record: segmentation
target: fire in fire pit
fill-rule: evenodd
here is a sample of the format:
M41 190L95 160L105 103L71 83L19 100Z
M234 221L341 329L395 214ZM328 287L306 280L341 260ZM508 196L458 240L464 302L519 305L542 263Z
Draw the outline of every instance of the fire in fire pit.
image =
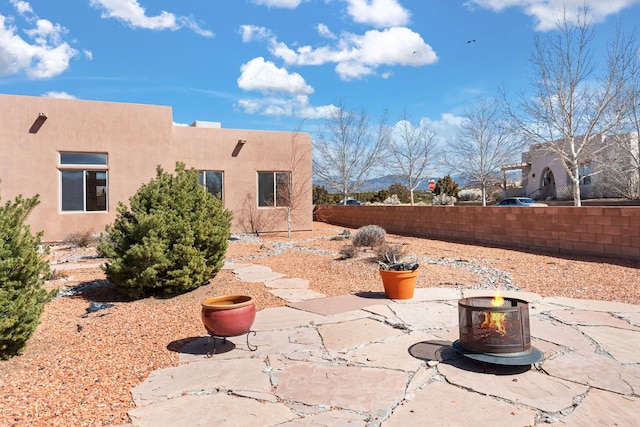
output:
M514 298L504 298L500 295L493 297L481 297L463 298L458 301L459 321L459 333L460 339L454 343L454 348L460 353L467 357L489 363L508 365L525 365L538 362L542 359L542 352L531 345L528 304L526 301Z

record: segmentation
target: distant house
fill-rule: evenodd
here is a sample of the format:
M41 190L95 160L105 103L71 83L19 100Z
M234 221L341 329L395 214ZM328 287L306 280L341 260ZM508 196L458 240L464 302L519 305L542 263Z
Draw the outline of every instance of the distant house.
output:
M633 158L638 159L638 141L637 136L626 134L606 137L602 135L603 143L598 147L607 147L601 150L595 150L586 158L590 159L579 166L580 184L581 197L585 199L594 198L622 197L637 198L639 177L636 163ZM522 163L502 166L503 176L510 170L522 170L522 188L505 188L505 197L525 196L540 200L563 199L569 199L573 196L571 192L572 184L571 179L565 168L557 157L544 148L542 144L530 145L529 151L522 153Z
M0 95L0 193L2 203L19 195L30 197L39 193L41 201L27 221L34 231L44 230L43 241L60 241L67 233L88 231L98 233L115 219L118 202L127 203L139 186L155 177L158 164L167 172L173 172L177 161L199 171L203 187L222 199L226 208L234 212L232 231L243 232L259 226L262 232L287 230L287 210L295 210L290 218L292 231L312 229L311 154L311 139L308 133L225 129L217 122L195 122L190 126L178 126L173 123L171 107L163 106L5 95ZM281 194L285 189L296 189L295 202ZM292 185L280 186L284 181Z

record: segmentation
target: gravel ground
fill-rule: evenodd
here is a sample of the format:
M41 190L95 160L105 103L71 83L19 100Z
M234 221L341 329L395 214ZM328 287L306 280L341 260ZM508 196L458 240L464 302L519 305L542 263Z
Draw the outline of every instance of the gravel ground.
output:
M23 355L0 363L0 426L96 426L128 423L126 412L134 407L129 391L144 380L152 370L178 365L178 349L187 343L206 334L200 319L200 302L210 296L241 293L254 296L258 310L285 305L284 301L270 294L262 284L240 282L231 271L222 271L207 285L187 294L168 299L149 298L131 302L118 295L96 265L105 261L96 257L95 248L70 248L61 246L52 248L51 256L60 277L47 283L46 287L62 289L60 296L47 304L39 325ZM388 235L387 241L405 245L407 252L421 263L417 287L493 288L520 289L550 296L605 300L640 304L640 263L581 257L561 258L546 255ZM227 253L228 261L265 265L288 276L308 279L312 290L331 296L369 291L382 292L383 288L370 249L356 258L340 260L339 251L349 243L338 239L343 228L315 222L313 232L295 233L290 240L285 235L251 236L232 236ZM70 263L81 264L85 267L65 269Z

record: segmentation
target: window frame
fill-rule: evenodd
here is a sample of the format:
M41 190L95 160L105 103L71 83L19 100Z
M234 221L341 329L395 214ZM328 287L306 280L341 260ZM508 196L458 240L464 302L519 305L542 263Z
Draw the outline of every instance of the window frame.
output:
M278 195L278 189L279 181L278 176L285 176L289 183L289 185L292 185L292 173L289 171L258 171L256 176L257 182L257 202L258 208L275 208L290 207L290 202L280 204L277 202L285 200L283 197ZM271 200L263 202L264 197L261 197L261 176L267 176L271 175L272 188L269 192Z
M58 154L59 188L59 209L61 213L104 213L109 211L109 176L108 153L100 152L83 152L61 151ZM64 174L68 172L71 173L81 173L82 185L82 209L74 209L64 208L64 189L65 181ZM97 175L104 174L104 178L98 181L104 181L104 185L95 185L96 195L96 207L100 207L100 201L104 200L104 209L88 209L89 192L88 182L92 173ZM80 156L76 158L70 157L71 161L64 164L65 158L67 155L72 156ZM82 161L81 155L87 155L86 162ZM101 158L95 156L103 156L103 160L95 160ZM103 195L98 196L98 192L103 192ZM67 191L74 191L78 189L70 189Z
M223 201L224 201L224 182L225 184L224 177L224 171L214 170L198 170L199 178L199 183L203 186L204 190L208 192ZM206 184L206 177L208 173L211 174L220 174L220 196L218 197L217 193L215 194L210 191Z
M579 181L580 185L590 185L592 184L591 175L592 177L592 172L591 163L584 163L579 165L578 166L578 173Z

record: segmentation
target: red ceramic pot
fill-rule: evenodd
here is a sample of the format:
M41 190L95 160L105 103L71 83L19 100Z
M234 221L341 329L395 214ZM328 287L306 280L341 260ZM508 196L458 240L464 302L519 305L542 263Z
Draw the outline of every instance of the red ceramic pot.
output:
M221 337L229 337L241 335L248 333L255 319L255 307L254 300L251 296L237 295L229 295L210 298L202 302L201 316L203 324L210 335Z

